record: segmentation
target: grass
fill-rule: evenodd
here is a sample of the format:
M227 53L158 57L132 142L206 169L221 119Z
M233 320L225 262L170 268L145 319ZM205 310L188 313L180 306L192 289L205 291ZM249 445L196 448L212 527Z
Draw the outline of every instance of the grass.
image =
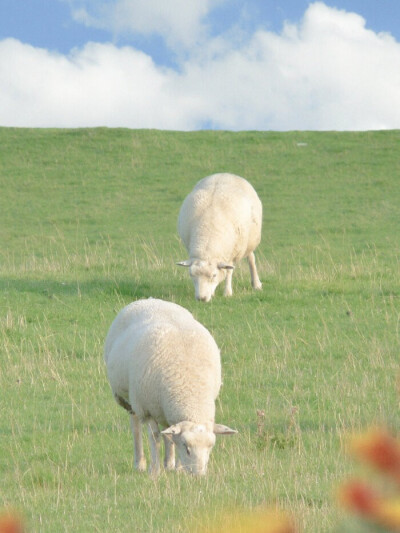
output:
M157 532L190 531L200 523L205 532L221 511L232 506L248 508L277 504L293 512L303 531L333 531L342 517L332 495L337 484L351 474L354 466L343 454L346 435L376 422L399 428L398 368L400 311L399 266L400 247L398 238L400 196L398 147L400 132L329 133L205 132L190 133L99 129L65 130L37 130L0 128L0 337L0 507L15 507L24 514L30 532L76 531ZM132 446L127 416L112 400L101 356L104 338L116 313L129 301L151 296L172 300L188 308L212 332L221 348L224 384L217 405L217 420L239 430L238 436L219 439L211 457L208 477L201 479L165 473L156 481L132 470ZM263 292L252 292L246 263L235 269L232 299L223 299L220 288L211 304L197 303L187 272L174 264L187 256L177 236L176 221L181 202L198 179L217 171L232 171L252 181L264 204L264 232L257 256Z

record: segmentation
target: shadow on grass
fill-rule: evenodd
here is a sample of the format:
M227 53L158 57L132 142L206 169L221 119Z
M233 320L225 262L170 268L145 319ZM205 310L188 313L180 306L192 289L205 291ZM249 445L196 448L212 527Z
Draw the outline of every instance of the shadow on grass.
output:
M160 298L170 298L171 290L179 292L180 285L178 280L174 283L169 283L167 288L161 280L157 281L151 281L143 279L139 283L135 280L124 278L110 280L104 279L80 280L64 282L50 279L44 280L6 278L0 278L0 290L3 295L10 293L31 293L48 299L79 296L80 297L106 295L114 296L116 295L134 300L151 297Z

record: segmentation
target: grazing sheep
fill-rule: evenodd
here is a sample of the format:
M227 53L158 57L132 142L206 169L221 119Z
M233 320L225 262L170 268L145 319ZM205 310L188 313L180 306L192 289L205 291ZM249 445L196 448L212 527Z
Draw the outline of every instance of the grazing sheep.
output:
M231 174L223 173L212 175L200 180L185 199L181 207L178 220L178 232L189 253L189 260L178 262L180 266L189 267L189 272L195 287L195 296L197 300L210 301L219 283L225 278L224 296L232 296L232 275L235 263L245 257L248 259L253 289L261 289L262 285L258 276L255 260L254 252L261 239L262 215L262 204L254 188L244 178Z
M141 423L147 422L152 458L151 473L158 474L160 470L159 454L161 435L165 438L165 467L172 470L175 466L175 446L177 447L181 465L192 474L205 475L210 452L215 443L215 434L232 434L236 431L214 422L215 412L215 403L221 384L221 367L219 350L213 338L206 328L196 321L190 312L176 304L151 298L130 303L118 314L111 326L106 339L104 354L109 381L116 401L130 413L135 453L135 465L138 470L146 470L146 462L143 450ZM160 434L159 425L165 428Z

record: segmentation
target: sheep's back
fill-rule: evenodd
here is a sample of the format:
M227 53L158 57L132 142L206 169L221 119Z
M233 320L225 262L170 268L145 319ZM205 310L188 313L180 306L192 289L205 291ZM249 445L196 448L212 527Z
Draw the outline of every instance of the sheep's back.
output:
M141 344L131 367L130 388L134 395L133 401L141 416L151 416L163 425L170 425L183 420L197 421L214 419L214 402L218 394L221 382L221 371L219 351L211 335L206 331L201 331L193 324L191 328L178 327L173 323L153 325L142 338Z
M249 182L243 178L230 174L215 174L200 180L185 199L181 207L178 220L178 232L191 256L206 255L212 257L215 253L223 251L231 259L237 260L245 256L257 247L261 239L262 213L262 204L256 192Z
M143 300L129 305L120 312L110 329L106 342L105 356L109 380L114 393L124 398L142 419L151 416L163 425L175 423L185 415L195 417L207 415L207 419L214 416L214 401L218 394L221 381L220 357L218 348L211 334L185 309L175 304L158 300Z

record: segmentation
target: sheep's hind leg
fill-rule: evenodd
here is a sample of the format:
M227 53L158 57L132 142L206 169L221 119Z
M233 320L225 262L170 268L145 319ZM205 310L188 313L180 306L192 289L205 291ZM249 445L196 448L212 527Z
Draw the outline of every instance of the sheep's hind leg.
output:
M262 289L262 284L259 278L256 266L255 260L255 256L254 252L251 252L248 256L248 262L250 271L252 287L255 289L260 290Z
M232 289L232 282L233 268L228 268L230 269L226 269L225 287L224 292L224 296L232 296L233 292Z
M150 469L151 474L156 475L160 474L160 452L161 434L157 423L151 418L148 423L148 432L150 444L152 463Z
M164 446L165 450L164 465L165 469L169 470L173 470L175 467L175 446L173 442L169 436L165 435L163 436L164 440Z
M135 414L131 413L130 418L131 427L134 443L134 460L135 468L140 471L146 471L146 459L144 454L142 434L142 425L139 419Z

